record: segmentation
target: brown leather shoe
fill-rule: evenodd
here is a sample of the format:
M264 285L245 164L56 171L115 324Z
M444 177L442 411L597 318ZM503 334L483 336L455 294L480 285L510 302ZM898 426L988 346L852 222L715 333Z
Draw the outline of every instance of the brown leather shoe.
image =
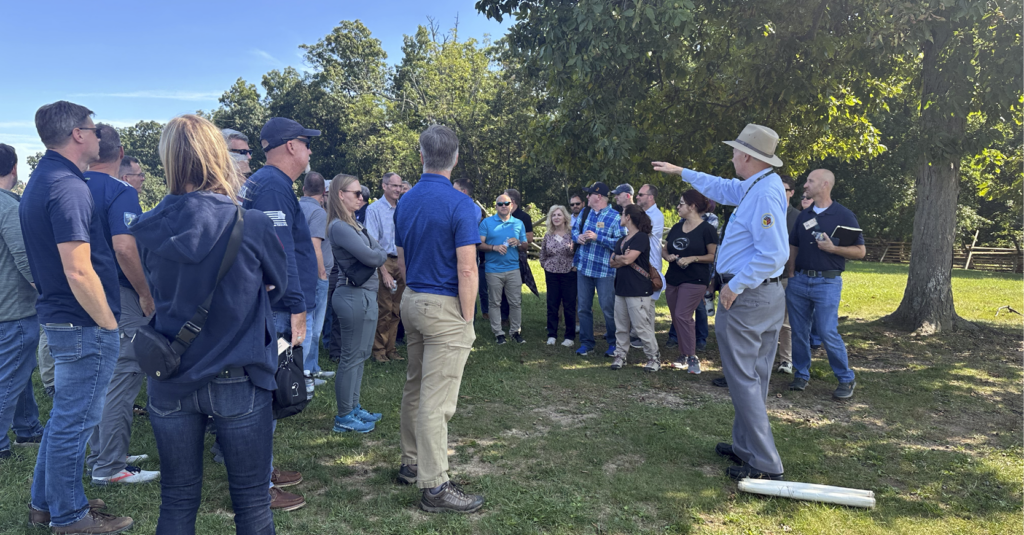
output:
M272 474L271 481L275 487L286 487L296 485L302 482L303 478L300 472L296 471L285 471L274 468Z
M29 505L29 526L35 526L48 527L51 520L50 513L47 511L40 511L33 508ZM101 510L106 508L106 503L101 499L89 499L88 503L90 510L95 511Z
M386 355L382 354L373 354L373 357L376 362L381 363L385 363L389 362L389 358Z
M269 489L271 500L270 506L271 510L280 511L292 511L304 507L306 503L305 499L301 496L284 491L275 486Z
M51 527L51 532L55 534L87 534L91 535L100 534L115 534L124 532L132 528L133 524L133 520L129 517L118 517L97 511L90 510L82 519L72 524L63 526L55 526Z
M400 355L397 351L385 355L391 361L403 361L406 359Z

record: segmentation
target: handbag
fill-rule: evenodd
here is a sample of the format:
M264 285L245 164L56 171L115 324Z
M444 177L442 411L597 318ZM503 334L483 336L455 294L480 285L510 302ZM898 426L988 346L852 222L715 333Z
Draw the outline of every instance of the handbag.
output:
M646 272L634 262L631 265L635 271L648 278L652 284L653 292L659 292L663 287L662 279L659 272L651 265Z
M354 263L347 268L344 273L349 286L358 287L362 286L373 275L377 268L368 266L357 260L354 260ZM362 230L369 240L368 230L364 227Z
M309 397L307 393L304 372L301 364L303 360L303 350L301 345L292 347L290 341L291 335L286 333L286 336L278 339L278 365L275 375L276 388L273 393L272 409L275 419L282 419L302 412L309 402Z
M175 374L180 366L181 356L186 352L205 326L214 293L228 270L234 262L241 244L244 222L244 211L236 205L236 219L233 225L227 247L219 269L216 282L209 294L190 319L182 326L174 340L170 341L153 327L154 319L138 328L136 333L129 342L137 357L140 368L148 375L158 380L167 380Z

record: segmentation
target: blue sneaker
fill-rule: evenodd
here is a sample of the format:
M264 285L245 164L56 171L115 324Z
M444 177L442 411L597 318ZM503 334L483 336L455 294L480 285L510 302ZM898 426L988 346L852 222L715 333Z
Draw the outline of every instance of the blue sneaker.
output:
M371 413L362 408L361 404L357 404L356 408L354 409L353 414L356 418L362 421L367 423L376 422L382 419L382 413Z
M593 349L586 346L582 346L575 351L576 355L583 356L588 355L592 350Z
M354 431L360 433L367 433L373 430L376 425L372 422L363 422L354 416L355 410L346 415L345 417L335 416L335 423L333 429L334 432L341 433L350 431Z
M610 344L605 354L606 357L614 357L615 355L616 346L614 344Z

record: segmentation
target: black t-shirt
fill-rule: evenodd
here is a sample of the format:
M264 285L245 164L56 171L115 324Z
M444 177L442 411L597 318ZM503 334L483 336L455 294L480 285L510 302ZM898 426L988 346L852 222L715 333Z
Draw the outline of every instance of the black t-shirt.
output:
M632 265L616 268L615 281L615 295L625 297L648 296L652 295L653 289L651 281L648 275L650 264L649 258L650 248L649 234L638 232L632 238L622 237L616 245L614 252L617 256L623 254L626 248L632 251L639 251L639 255L634 264L644 271L639 273Z
M703 221L689 233L683 231L684 221L679 221L670 230L667 237L666 248L668 254L682 257L701 256L708 254L708 245L718 243L718 237L715 228L708 223ZM677 263L672 262L665 275L667 284L675 286L682 284L697 284L706 286L710 283L711 269L711 264L705 263L693 263L683 270Z
M520 207L510 214L511 216L516 218L520 220L523 224L525 228L525 232L529 233L533 233L533 225L532 218Z

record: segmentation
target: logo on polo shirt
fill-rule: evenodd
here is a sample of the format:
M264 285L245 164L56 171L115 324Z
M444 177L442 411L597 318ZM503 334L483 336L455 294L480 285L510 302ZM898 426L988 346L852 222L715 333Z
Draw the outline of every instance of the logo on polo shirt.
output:
M139 214L128 212L123 212L123 221L126 227L130 227L139 219Z
M268 216L272 221L275 227L287 227L287 220L285 214L281 211L264 211L264 214Z
M775 221L771 213L767 213L762 216L761 223L762 227L766 229L771 227Z

